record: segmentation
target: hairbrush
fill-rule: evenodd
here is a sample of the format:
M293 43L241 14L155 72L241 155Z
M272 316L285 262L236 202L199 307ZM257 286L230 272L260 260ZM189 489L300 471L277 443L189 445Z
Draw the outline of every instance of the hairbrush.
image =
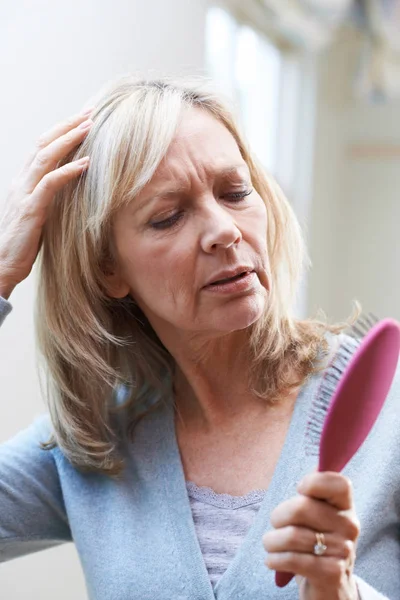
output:
M373 326L361 341L355 352L353 345L357 341L345 342L341 347L345 355L349 352L350 360L332 396L323 400L312 413L308 426L312 446L319 448L318 472L331 471L340 472L355 454L367 437L380 413L392 383L399 358L400 346L400 324L392 319L384 319ZM276 571L275 580L278 587L283 587L290 582L295 574ZM370 325L367 320L355 334L363 336L363 329ZM318 437L319 443L315 444Z

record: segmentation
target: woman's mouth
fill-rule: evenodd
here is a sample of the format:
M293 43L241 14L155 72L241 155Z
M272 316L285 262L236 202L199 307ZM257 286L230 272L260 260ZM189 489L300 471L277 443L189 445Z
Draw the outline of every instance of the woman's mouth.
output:
M223 284L240 279L249 274L249 272L248 271L244 271L234 276L216 281L210 284L212 286Z
M217 280L204 287L205 290L218 293L228 293L248 291L255 285L257 277L255 271L244 271L231 277Z

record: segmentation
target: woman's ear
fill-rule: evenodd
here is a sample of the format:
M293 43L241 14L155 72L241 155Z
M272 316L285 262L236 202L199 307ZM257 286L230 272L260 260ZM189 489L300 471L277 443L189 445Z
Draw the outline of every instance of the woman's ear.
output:
M126 297L130 292L129 286L123 279L118 262L116 258L116 252L113 244L112 237L111 238L110 245L104 249L100 261L101 269L104 275L106 292L109 297L117 299Z
M130 291L129 285L125 282L115 266L108 265L104 270L105 280L105 285L107 294L112 298L117 298L117 299L126 297Z

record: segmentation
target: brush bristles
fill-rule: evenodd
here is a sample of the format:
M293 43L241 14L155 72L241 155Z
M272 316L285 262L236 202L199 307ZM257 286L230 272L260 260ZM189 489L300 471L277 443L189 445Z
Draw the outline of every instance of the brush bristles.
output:
M378 323L380 319L372 313L362 313L352 327L345 331L344 338L334 356L331 362L326 369L321 381L319 388L313 400L309 418L306 428L306 435L305 446L306 454L310 456L319 456L319 449L321 437L326 416L332 399L339 382L345 371L353 355L361 343L362 340L374 326Z
M351 328L346 331L346 334L356 338L361 339L367 335L367 334L374 325L378 323L380 319L372 313L364 313L360 315L360 316Z
M305 441L305 450L307 455L312 456L318 456L320 441L325 420L332 398L340 380L354 353L360 344L360 340L355 339L351 337L347 337L340 345L331 363L326 369L312 404L310 415L306 428Z

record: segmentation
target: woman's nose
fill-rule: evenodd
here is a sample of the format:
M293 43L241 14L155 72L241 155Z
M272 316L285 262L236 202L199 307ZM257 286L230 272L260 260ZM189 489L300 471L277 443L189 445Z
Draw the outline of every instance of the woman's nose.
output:
M202 248L206 253L214 252L219 248L228 248L232 246L236 246L242 239L242 235L240 230L237 226L233 217L227 210L217 205L207 211L207 215L203 222L203 231L201 241Z

